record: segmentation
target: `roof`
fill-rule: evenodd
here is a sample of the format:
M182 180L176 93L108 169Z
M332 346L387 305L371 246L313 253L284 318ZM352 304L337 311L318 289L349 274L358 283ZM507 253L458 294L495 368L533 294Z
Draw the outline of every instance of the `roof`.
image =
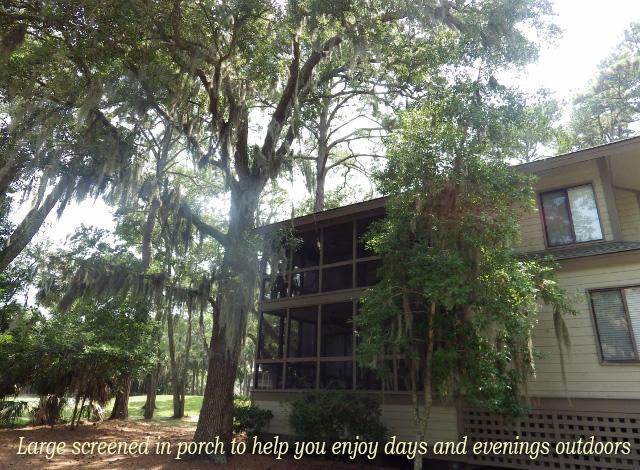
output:
M386 197L380 197L353 204L317 212L293 218L280 221L267 225L261 226L259 230L267 230L270 228L275 228L286 222L290 222L295 227L321 222L325 220L351 215L356 213L368 211L381 208L385 206Z
M545 158L526 163L515 165L513 167L526 173L534 173L540 171L546 170L594 159L607 155L611 155L621 153L635 146L640 145L640 136L637 136L576 151Z
M612 241L610 242L602 242L562 248L551 248L546 250L526 253L525 257L535 257L550 256L556 260L562 260L616 253L629 251L640 250L640 241Z

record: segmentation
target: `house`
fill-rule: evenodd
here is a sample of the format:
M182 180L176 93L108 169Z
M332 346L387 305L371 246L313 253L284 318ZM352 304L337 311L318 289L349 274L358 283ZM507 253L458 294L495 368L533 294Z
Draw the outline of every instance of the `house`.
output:
M562 381L560 353L550 310L541 311L534 333L534 346L545 355L537 361L537 373L527 387L532 409L527 419L512 426L485 410L469 408L463 404L437 402L431 412L428 440L456 440L465 435L472 441L521 438L531 440L573 441L592 436L604 441L631 441L632 451L630 455L541 455L535 462L524 456L466 456L467 463L508 468L640 469L640 137L516 166L519 171L536 175L537 210L525 215L521 222L521 243L514 249L525 255L551 254L559 263L558 281L567 290L578 315L565 318L571 338L571 349L564 352L567 382ZM259 342L252 399L258 406L270 409L274 415L268 432L289 435L287 403L306 391L338 388L379 395L382 404L383 420L392 435L405 440L414 440L412 407L408 393L407 371L401 358L388 357L392 378L382 383L373 372L358 363L353 318L361 292L376 281L376 269L382 262L358 240L372 221L384 215L383 198L300 217L280 224L293 228L301 241L285 263L271 267L274 273L264 277L260 303Z

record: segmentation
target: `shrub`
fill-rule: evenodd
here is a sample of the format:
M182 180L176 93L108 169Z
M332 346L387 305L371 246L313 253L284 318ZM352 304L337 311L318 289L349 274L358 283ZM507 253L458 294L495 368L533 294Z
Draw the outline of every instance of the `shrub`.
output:
M60 397L56 395L47 395L45 396L41 396L38 405L32 412L32 424L37 425L48 425L52 426L61 419L63 409L66 405L67 401L64 397Z
M26 414L29 408L29 404L27 401L15 400L2 400L0 403L0 425L13 427L18 419L25 414Z
M339 391L328 391L305 395L292 403L292 409L289 419L295 434L299 440L331 442L356 440L356 436L365 441L383 441L387 431L381 420L381 412L379 402L371 396Z
M89 421L95 421L102 422L104 419L104 408L98 403L93 402L88 404L83 405L78 416L82 417L83 415L86 416Z
M268 424L273 415L271 411L262 409L252 404L248 399L241 397L234 398L234 408L233 429L235 433L245 432L249 438L250 437L259 435Z

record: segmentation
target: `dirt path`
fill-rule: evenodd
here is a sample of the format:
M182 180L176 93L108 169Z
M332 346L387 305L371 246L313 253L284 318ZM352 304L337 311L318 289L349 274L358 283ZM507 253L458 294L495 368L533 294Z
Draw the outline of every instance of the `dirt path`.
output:
M318 470L322 469L343 470L354 470L360 468L370 470L380 470L384 467L353 464L307 458L297 461L289 457L278 460L271 456L266 456L246 454L232 457L224 467L214 466L207 462L175 460L175 451L180 441L189 441L193 434L193 428L182 426L178 427L137 421L114 421L102 423L98 425L86 424L72 431L67 426L45 427L30 427L11 430L0 430L0 469L22 470L26 468L43 469L124 469L128 470L143 469L177 469L192 470L205 469L210 470L220 468L246 470L292 469ZM148 436L150 442L148 455L98 455L95 446L93 455L72 455L73 443L94 442L144 442ZM66 442L66 447L61 455L57 455L49 461L44 455L17 455L20 437L24 437L23 448L30 442ZM173 455L157 455L154 450L156 442L170 441L174 450Z

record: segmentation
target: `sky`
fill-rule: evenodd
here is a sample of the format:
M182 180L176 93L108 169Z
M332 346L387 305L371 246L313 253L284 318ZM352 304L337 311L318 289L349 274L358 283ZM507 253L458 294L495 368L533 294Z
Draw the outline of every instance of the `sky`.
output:
M541 50L538 62L527 67L524 72L515 76L516 82L524 89L532 92L540 88L546 88L553 92L557 99L569 101L574 94L585 87L595 75L599 64L623 38L625 28L633 21L640 21L640 0L560 0L556 0L554 9L557 15L554 22L564 31L554 44ZM59 220L52 212L47 220L48 226L39 237L43 236L55 243L60 243L78 227L82 224L108 229L112 228L111 210L101 199L70 205ZM19 221L29 208L27 204L14 214L14 221Z
M556 16L555 22L564 32L555 44L540 51L539 61L529 66L519 81L523 87L532 90L543 87L554 91L557 98L570 99L573 94L586 86L591 78L595 76L598 65L623 38L625 28L632 22L640 20L640 0L555 0L554 5Z

